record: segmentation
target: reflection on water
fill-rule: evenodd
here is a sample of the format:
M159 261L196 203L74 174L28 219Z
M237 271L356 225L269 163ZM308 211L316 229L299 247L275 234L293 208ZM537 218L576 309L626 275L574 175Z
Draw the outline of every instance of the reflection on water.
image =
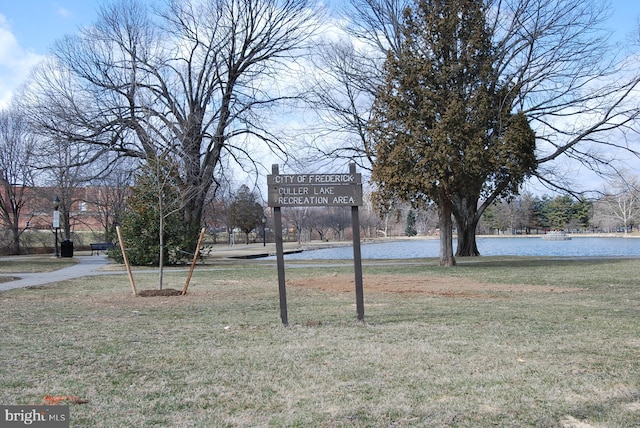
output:
M478 248L482 256L552 256L575 257L640 257L640 239L632 238L609 238L579 237L564 241L550 241L544 240L539 237L527 237L499 238L483 237L477 239ZM361 244L362 259L391 259L428 258L439 257L439 243L438 239L430 240L423 240L418 239L404 241ZM344 247L321 249L286 255L286 260L339 259L353 259L353 250L351 246ZM457 244L454 239L454 252Z

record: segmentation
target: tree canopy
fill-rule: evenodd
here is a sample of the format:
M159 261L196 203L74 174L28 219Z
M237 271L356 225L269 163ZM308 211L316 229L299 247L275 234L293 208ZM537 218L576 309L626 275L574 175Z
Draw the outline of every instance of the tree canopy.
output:
M249 233L262 223L264 215L264 208L258 201L259 197L245 185L242 185L228 208L229 223L233 228L237 227L245 233L246 243L249 244Z
M441 264L454 264L451 242L451 214L455 214L459 227L469 205L476 206L481 194L496 193L505 196L515 195L521 182L535 170L535 136L522 113L512 113L516 89L496 78L496 59L485 17L483 2L478 0L423 0L405 12L403 42L397 55L391 51L385 63L386 82L379 89L370 128L377 158L373 166L372 177L379 189L378 196L382 200L396 197L419 206L432 199L439 205L442 246Z
M486 32L491 42L495 88L502 87L509 100L510 115L522 113L536 137L534 179L551 189L570 193L577 198L583 192L594 189L577 180L576 168L587 169L605 178L620 172L625 160L636 159L640 152L635 142L640 108L634 98L640 79L637 70L637 56L629 52L633 45L615 46L610 41L606 20L612 10L607 3L599 0L483 0L482 5ZM414 11L421 2L409 0L352 0L344 7L345 21L344 29L350 36L349 41L330 41L319 62L326 73L318 82L314 102L330 120L331 135L341 143L332 148L325 134L316 145L323 154L337 158L355 158L363 169L370 169L379 155L370 135L362 132L371 122L372 108L379 92L372 90L372 83L384 82L387 72L383 65L387 53L400 57L406 31L405 9L410 6ZM453 209L458 227L458 255L476 255L475 228L485 209L510 191L494 185L483 189L479 199L472 193L463 198L453 199ZM437 40L445 41L444 35L435 35ZM392 201L383 206L392 208Z
M32 135L29 131L27 121L14 109L0 110L0 225L8 231L9 237L7 245L10 254L21 254L20 238L24 230L20 228L20 217L23 213L23 209L29 198L28 187L33 185L36 172L32 167L35 142ZM0 242L6 242L4 234L0 233Z

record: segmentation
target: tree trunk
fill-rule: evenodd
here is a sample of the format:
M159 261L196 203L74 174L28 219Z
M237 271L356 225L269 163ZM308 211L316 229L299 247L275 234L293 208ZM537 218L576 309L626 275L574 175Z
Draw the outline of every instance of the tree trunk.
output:
M444 190L441 190L439 209L440 237L440 257L439 266L454 266L456 263L453 253L452 234L452 211L451 202L448 196Z
M3 210L2 217L10 227L11 239L9 243L9 255L20 255L20 238L21 234L19 226L19 211L14 208L10 209Z
M476 230L481 214L478 205L478 198L474 197L464 197L454 196L452 198L453 214L455 218L457 227L458 242L456 256L460 257L471 256L475 257L480 255L477 247L476 238Z
M20 236L21 236L20 232L17 228L13 227L12 228L12 238L9 247L9 255L19 255L21 254L20 243Z
M462 228L458 222L458 242L456 254L457 257L465 257L469 256L474 257L480 256L476 241L476 225L466 225Z
M224 141L215 144L215 148L208 153L202 165L196 167L200 161L200 149L201 139L194 137L186 152L188 155L190 165L193 165L192 170L187 178L187 187L184 191L183 213L187 231L186 241L188 246L187 251L194 252L196 247L198 238L202 225L202 217L208 193L214 182L214 170L220 158L220 151Z
M162 196L161 194L158 199L159 207L159 262L158 285L158 289L161 290L163 289L163 279L164 257L164 210Z
M188 247L186 251L194 253L200 230L202 226L202 215L204 208L206 192L210 186L202 185L201 188L197 189L192 193L196 194L185 201L183 209L184 220L187 227L185 240L187 243Z

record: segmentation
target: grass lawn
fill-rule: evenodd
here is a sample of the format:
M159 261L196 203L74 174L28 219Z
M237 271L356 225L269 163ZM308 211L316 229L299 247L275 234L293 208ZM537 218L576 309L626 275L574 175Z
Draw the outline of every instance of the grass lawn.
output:
M25 273L49 272L75 264L77 261L72 258L58 258L51 256L19 256L15 257L6 257L0 260L0 274Z
M414 263L366 262L364 269L365 323L357 322L351 264L286 262L289 327L280 325L275 263L255 260L201 266L195 270L187 297L132 297L126 274L69 281L35 288L0 292L1 347L0 352L0 404L41 404L46 395L71 395L89 402L71 405L71 427L532 427L640 427L640 259L579 260L485 257L459 260L459 266L440 269L434 259ZM186 271L165 272L165 287L183 288ZM136 273L137 289L155 288L156 273Z

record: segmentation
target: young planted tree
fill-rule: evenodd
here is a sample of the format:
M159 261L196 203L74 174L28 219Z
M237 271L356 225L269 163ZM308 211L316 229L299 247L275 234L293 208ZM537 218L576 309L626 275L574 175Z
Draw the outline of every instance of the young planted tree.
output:
M378 198L388 200L397 197L416 206L425 206L431 200L439 206L441 250L440 265L455 265L452 242L452 215L456 215L458 227L472 221L466 215L470 206L476 207L481 194L489 192L507 196L517 191L519 185L535 168L535 138L524 115L511 113L517 88L500 84L496 78L494 50L487 27L482 0L423 0L406 13L404 24L404 42L398 55L390 54L385 64L386 82L379 89L370 128L376 151L377 159L373 166L372 178L378 186ZM469 245L475 246L475 238Z
M126 247L127 255L131 264L155 266L159 266L158 288L163 289L163 269L166 264L175 264L189 257L183 251L188 234L188 228L180 214L181 202L180 188L177 183L175 164L165 157L160 156L163 161L154 165L150 163L144 165L134 179L134 183L128 203L128 209L122 218L122 232L127 242ZM122 257L121 253L116 253L117 257Z

